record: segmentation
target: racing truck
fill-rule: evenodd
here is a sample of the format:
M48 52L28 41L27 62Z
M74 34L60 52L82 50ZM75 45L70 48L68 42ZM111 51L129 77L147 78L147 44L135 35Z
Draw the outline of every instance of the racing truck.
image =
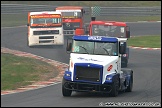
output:
M39 12L28 12L28 20L27 27L28 25L27 42L27 46L32 47L40 45L64 45L64 38L63 31L62 16L61 12L51 11L41 11Z
M67 40L67 44L66 49L67 53L70 53L69 66L65 71L62 80L62 95L66 97L71 96L71 95L73 91L78 92L97 92L102 93L106 95L114 97L118 96L119 91L127 92L131 92L133 87L133 70L128 68L121 68L121 57L125 52L126 48L124 44L127 40L127 38L108 37L106 36L89 36L81 35L79 36L75 35L70 39L69 37Z
M63 27L64 31L63 32L65 36L74 36L75 34L75 29L77 28L81 30L79 31L83 34L84 33L84 29L82 29L84 25L84 19L85 9L84 11L83 7L79 6L60 6L54 9L55 10L58 12L61 12L63 17Z
M85 35L94 36L104 36L111 37L109 36L115 37L126 38L130 38L130 27L128 26L127 25L125 22L113 21L103 21L95 20L95 17L91 17L91 23L90 21L89 25L86 25L85 30ZM127 67L129 58L129 47L127 46L127 42L125 42L124 45L126 48L126 52L122 55L122 59L121 64L122 62L122 67ZM81 31L80 33L80 29L76 29L76 35L83 35Z

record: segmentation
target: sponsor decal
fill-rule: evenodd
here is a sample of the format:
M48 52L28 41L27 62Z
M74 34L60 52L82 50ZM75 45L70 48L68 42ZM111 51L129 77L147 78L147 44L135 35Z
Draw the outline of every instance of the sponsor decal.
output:
M107 69L107 71L110 71L113 67L113 65L110 65Z
M88 37L88 40L102 40L102 37L100 36L92 36Z
M66 19L63 21L67 22L71 22L71 19Z
M92 59L87 59L80 57L76 59L78 59L88 61L94 61L103 62L98 60L97 60L90 58Z
M113 25L113 23L105 23L105 25Z

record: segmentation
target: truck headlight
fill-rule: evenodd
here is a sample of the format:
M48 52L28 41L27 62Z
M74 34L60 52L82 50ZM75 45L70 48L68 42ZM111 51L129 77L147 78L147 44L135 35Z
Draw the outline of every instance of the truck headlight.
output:
M65 76L70 77L71 75L69 73L65 73Z
M67 80L71 80L71 72L67 71L65 71L64 76L65 79Z
M108 76L106 79L107 80L111 80L112 78Z
M107 75L105 81L105 83L112 83L112 78L114 78L110 75Z

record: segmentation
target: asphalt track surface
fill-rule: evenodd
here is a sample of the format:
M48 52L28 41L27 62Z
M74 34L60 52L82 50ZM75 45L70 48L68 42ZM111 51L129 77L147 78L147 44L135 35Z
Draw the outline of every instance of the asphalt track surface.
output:
M161 104L161 50L152 50L134 49L130 48L130 57L129 61L128 68L131 68L134 72L134 76L133 91L129 93L125 92L120 92L117 97L107 97L101 94L93 93L79 93L73 92L71 97L63 97L61 90L61 83L57 83L43 88L32 90L24 92L5 95L1 95L1 107L98 107L101 105L105 106L109 102L115 102L120 104L124 102L131 102L131 104L136 103L134 102L141 104L142 102L155 104L157 105ZM17 28L1 28L1 47L5 47L11 49L17 50L30 53L47 58L51 59L68 64L69 54L68 55L65 50L66 40L65 36L65 43L63 47L61 46L42 47L32 48L27 47L27 27L19 27ZM127 23L131 28L131 36L148 35L161 35L161 23L155 22L150 22L146 23Z

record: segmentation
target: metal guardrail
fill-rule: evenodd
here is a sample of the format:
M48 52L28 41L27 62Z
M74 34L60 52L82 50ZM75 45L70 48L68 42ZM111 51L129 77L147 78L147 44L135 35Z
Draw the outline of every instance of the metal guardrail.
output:
M150 16L161 15L161 7L101 7L100 6L101 10L100 16ZM1 4L1 14L19 14L35 11L52 11L58 6L44 5L32 5L16 4ZM87 15L90 15L90 9L92 8L88 7L84 7L85 11L86 16Z
M161 7L101 7L101 14L100 14L101 16L114 15L112 16L117 15L132 16L148 16L157 15L161 15Z

